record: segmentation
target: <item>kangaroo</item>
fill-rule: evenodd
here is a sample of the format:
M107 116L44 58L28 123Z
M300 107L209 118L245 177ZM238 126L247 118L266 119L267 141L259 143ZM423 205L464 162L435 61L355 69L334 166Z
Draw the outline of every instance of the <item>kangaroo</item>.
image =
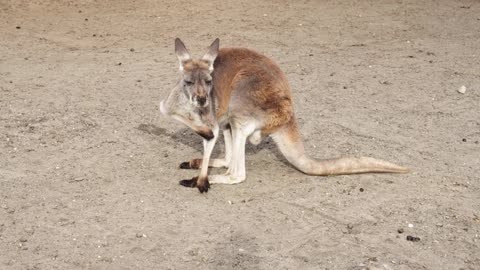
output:
M385 161L367 157L348 157L326 160L318 160L307 157L294 114L291 91L286 77L277 64L267 57L252 50L244 48L220 48L218 38L209 46L206 54L200 59L192 59L183 42L178 37L175 41L175 52L179 61L180 79L166 99L160 102L160 112L181 122L203 137L203 158L180 163L180 169L200 169L199 176L179 182L182 186L197 187L201 193L207 192L211 184L236 184L246 180L245 157L245 146L247 138L252 144L258 145L266 136L271 136L286 159L296 168L305 174L322 176L376 172L407 173L408 169ZM225 157L221 159L211 159L211 154L220 132L222 130L225 143ZM208 167L227 167L227 172L222 175L208 175Z

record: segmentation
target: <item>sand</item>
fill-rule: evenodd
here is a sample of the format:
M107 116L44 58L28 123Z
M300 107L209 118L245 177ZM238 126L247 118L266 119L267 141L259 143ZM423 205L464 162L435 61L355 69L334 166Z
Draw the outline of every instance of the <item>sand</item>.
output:
M54 1L0 0L0 269L456 269L480 269L480 5L478 1L416 1L412 0L358 1L163 1ZM178 64L173 49L174 37L181 37L194 56L201 56L212 41L219 36L222 46L250 47L276 60L291 82L297 118L309 154L314 157L367 156L384 159L411 168L410 174L373 174L327 177L306 176L287 164L270 138L247 149L247 181L235 186L213 185L207 195L179 185L177 181L195 176L197 171L177 169L180 162L201 156L201 138L178 123L160 115L158 105L178 80ZM221 156L223 145L220 140L213 156ZM407 241L407 236L418 237L420 241ZM466 93L457 92L464 85Z

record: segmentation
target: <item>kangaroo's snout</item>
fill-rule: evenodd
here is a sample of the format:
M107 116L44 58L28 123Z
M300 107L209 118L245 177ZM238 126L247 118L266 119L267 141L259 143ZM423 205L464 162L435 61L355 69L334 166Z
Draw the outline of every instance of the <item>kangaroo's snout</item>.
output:
M196 99L198 105L202 107L206 106L207 104L207 97L205 96L197 96Z

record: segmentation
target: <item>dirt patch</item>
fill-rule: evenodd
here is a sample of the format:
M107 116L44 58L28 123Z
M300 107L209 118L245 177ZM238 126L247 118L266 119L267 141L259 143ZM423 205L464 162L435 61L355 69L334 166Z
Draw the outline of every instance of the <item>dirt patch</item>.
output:
M480 183L480 41L480 4L476 1L196 1L15 1L0 1L0 269L476 269L480 263ZM286 164L269 138L258 146L247 146L247 181L235 186L213 185L207 195L179 185L177 181L195 176L195 171L178 169L179 163L201 156L201 138L177 123L159 116L158 103L169 91L177 79L177 61L173 51L173 41L178 35L197 57L218 36L222 45L254 48L275 60L286 73L292 86L296 112L308 152L319 159L350 155L380 158L410 167L413 173L403 175L379 174L327 177L305 176ZM419 241L407 241L406 236L418 237ZM222 155L222 148L217 146L215 155ZM465 93L457 92L463 84Z

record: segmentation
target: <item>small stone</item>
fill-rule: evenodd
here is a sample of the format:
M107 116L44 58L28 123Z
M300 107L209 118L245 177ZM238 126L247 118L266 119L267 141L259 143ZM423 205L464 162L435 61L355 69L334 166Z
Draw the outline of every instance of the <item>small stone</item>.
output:
M364 189L362 188L359 189L360 192L364 192Z
M85 21L88 21L88 18L85 18Z
M462 94L464 94L466 92L466 88L463 84L457 91Z
M144 234L140 233L136 233L136 237L139 238L144 238L147 236Z
M74 179L74 181L79 182L84 180L84 178L82 177L78 177Z
M396 231L401 234L404 232L404 229L402 228L400 228Z
M131 48L130 51L133 52L135 51L134 48Z
M19 240L19 241L25 243L23 242L27 242L27 239L25 237L21 237Z
M120 62L116 65L121 66L123 64Z
M95 37L98 35L94 34L91 36Z
M467 140L468 139L464 138L463 137L462 142L467 142Z
M413 228L415 226L412 224L408 224L409 229L410 228Z
M16 26L16 29L21 29L21 27L20 26Z
M407 241L417 242L421 240L420 239L419 237L416 237L408 235L406 238Z
M228 200L228 203L231 205L234 203L230 200Z

